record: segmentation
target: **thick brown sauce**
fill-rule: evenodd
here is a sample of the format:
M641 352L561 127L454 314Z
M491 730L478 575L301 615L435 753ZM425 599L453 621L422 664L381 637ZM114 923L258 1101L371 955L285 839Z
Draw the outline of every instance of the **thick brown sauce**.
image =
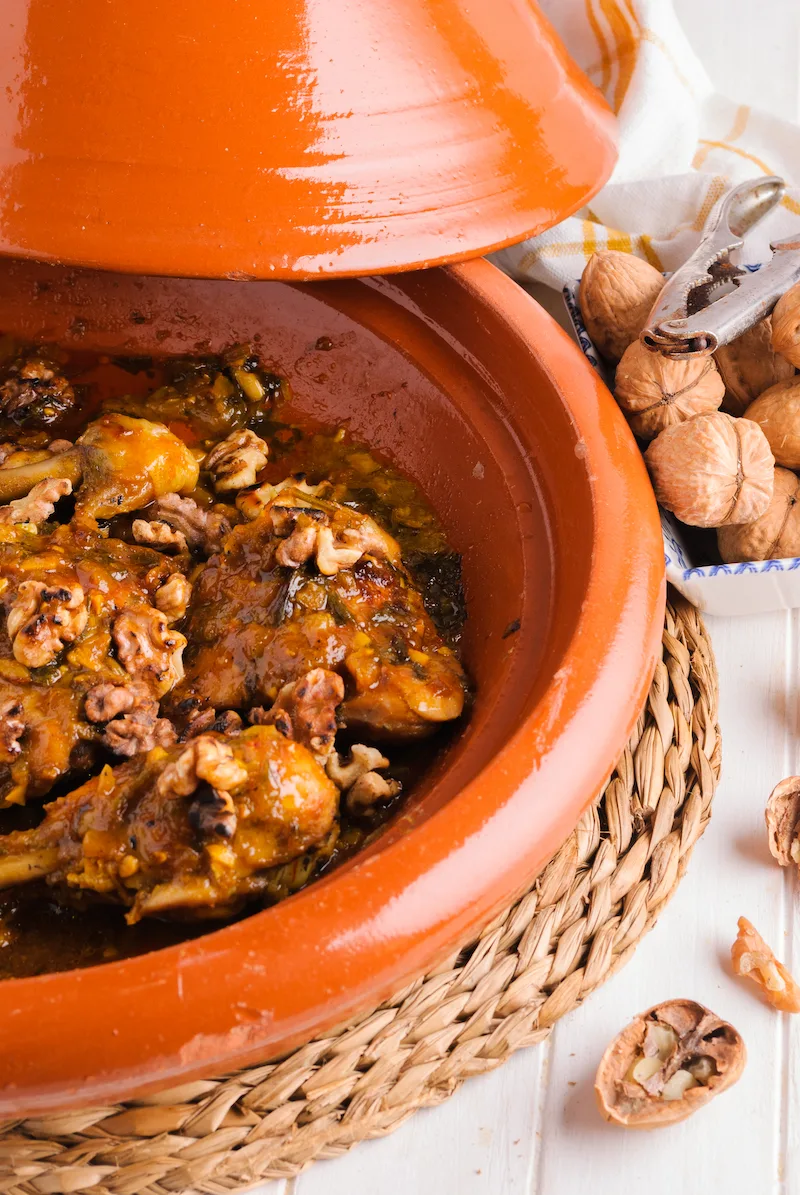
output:
M75 387L78 406L47 427L29 428L0 417L0 439L39 448L55 437L74 439L103 406L162 421L192 446L223 438L233 426L249 425L270 444L269 481L278 482L291 473L304 472L313 483L325 478L346 487L345 501L373 516L399 540L405 561L419 583L429 612L449 643L456 647L465 615L458 557L450 551L437 516L413 483L365 447L351 442L343 430L284 423L280 415L289 393L285 383L274 377L267 401L244 410L222 403L217 425L188 413L180 391L197 364L101 357L87 353L59 354L60 367ZM149 920L128 927L119 908L97 904L71 909L50 899L45 884L0 892L0 978L22 977L82 967L139 954L196 937L217 927L214 921L198 924ZM296 865L306 883L342 863L375 837L453 734L452 728L410 747L392 747L392 776L403 783L402 796L364 821L344 821L332 856L321 866L303 858ZM23 808L0 810L0 834L38 823L42 805L32 803ZM0 378L21 347L8 338L0 337ZM157 410L150 393L165 382L176 382L176 392L162 396Z

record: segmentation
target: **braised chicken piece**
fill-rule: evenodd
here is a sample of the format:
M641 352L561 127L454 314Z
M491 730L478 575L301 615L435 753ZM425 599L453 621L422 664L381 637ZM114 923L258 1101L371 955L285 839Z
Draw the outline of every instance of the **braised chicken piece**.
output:
M323 496L324 490L296 483L263 487L240 496L238 506L251 521L233 528L196 578L185 631L189 645L185 657L186 679L171 693L166 706L174 716L186 718L206 708L246 710L273 705L283 687L316 667L339 673L346 688L338 716L342 725L383 738L406 739L424 735L463 712L465 677L455 654L440 638L402 561L398 544L369 517Z
M244 900L268 890L271 870L325 843L335 831L339 792L305 747L270 726L253 726L234 738L210 732L168 750L159 748L114 769L107 767L80 788L47 806L45 819L35 830L19 831L0 838L0 889L45 877L54 890L85 890L126 905L131 925L144 916L179 913L200 916L229 914Z
M161 424L117 414L107 414L90 424L74 445L58 452L48 451L39 461L0 469L0 501L7 502L27 495L34 485L49 479L67 479L76 490L76 516L83 521L106 519L125 512L135 511L170 492L189 494L197 484L200 469L196 458L181 440Z
M178 562L147 548L130 545L72 525L57 526L47 522L59 493L39 491L41 487L62 487L64 481L41 482L27 498L0 509L0 770L0 807L45 795L62 775L90 767L99 745L126 756L175 739L171 725L159 716L158 701L182 676L181 655L186 640L170 625L184 614L191 590Z

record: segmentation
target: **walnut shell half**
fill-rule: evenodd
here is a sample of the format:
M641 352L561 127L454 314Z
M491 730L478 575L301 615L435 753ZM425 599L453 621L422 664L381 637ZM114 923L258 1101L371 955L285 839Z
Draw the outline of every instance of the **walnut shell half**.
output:
M773 790L767 802L765 814L770 852L782 867L789 866L793 863L800 868L800 777L792 776L781 781Z
M743 415L748 405L774 384L794 377L795 366L774 349L772 341L772 317L766 317L730 343L719 348L715 355L717 366L725 384L726 391L722 406L724 410L735 416Z
M595 253L586 265L580 282L579 304L589 335L603 356L613 361L619 361L626 349L638 336L657 297L664 285L664 278L655 268L642 259L620 251L608 250Z
M779 300L772 314L772 342L774 350L779 353L794 365L800 367L800 282L788 290Z
M774 473L773 497L765 513L752 522L721 527L717 534L719 551L723 561L729 563L766 560L800 556L800 478L791 471L776 466Z
M651 351L637 339L625 351L616 371L615 394L618 403L626 414L633 433L642 438L651 440L665 428L685 421L696 415L716 411L719 407L726 389L712 357L704 357L675 360Z
M746 1047L735 1028L698 1003L682 998L654 1006L634 1019L612 1042L603 1055L596 1076L595 1091L600 1111L606 1120L631 1128L654 1128L682 1121L738 1080L746 1062Z
M757 424L745 419L737 419L718 411L698 416L666 429L648 446L645 457L658 502L688 525L711 527L752 522L765 513L772 499L774 480L774 460L765 436Z
M767 438L777 464L789 469L800 469L800 375L773 385L759 396L747 409L744 417L759 424Z

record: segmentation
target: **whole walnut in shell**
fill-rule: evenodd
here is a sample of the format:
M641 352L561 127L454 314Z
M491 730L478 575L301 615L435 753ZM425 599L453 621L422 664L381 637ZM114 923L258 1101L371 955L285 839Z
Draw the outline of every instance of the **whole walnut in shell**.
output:
M772 498L774 479L774 461L766 438L758 425L746 419L737 419L718 411L698 416L664 430L648 447L645 458L658 502L688 525L711 527L751 522L766 512Z
M724 562L731 563L800 557L800 477L788 470L776 466L774 473L773 497L765 513L752 522L721 527L717 535L719 551Z
M800 469L800 374L790 379L773 385L759 396L746 410L745 418L759 424L768 440L777 464L792 469Z
M800 368L800 282L788 290L779 300L772 314L772 340L773 348L795 366Z
M725 385L725 395L722 405L722 409L735 416L741 416L752 402L771 386L794 376L795 367L772 347L772 321L770 317L766 317L727 345L720 347L715 354L716 363Z
M680 1122L738 1080L745 1065L747 1051L736 1029L701 1005L689 1000L677 999L654 1006L634 1019L614 1040L605 1051L596 1075L595 1090L599 1108L606 1120L631 1128L652 1128Z
M664 279L656 269L640 258L614 250L606 250L594 254L585 267L580 283L579 304L588 333L603 356L613 361L619 361L626 349L638 336L657 297L664 285Z
M637 339L625 351L616 371L615 396L621 408L626 412L630 426L636 435L644 439L652 439L665 428L685 421L696 415L719 409L725 389L723 381L711 357L672 359L648 349Z

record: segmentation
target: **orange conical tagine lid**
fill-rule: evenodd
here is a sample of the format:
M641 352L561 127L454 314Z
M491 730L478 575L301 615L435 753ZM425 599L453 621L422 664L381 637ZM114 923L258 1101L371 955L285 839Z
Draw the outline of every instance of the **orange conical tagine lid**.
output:
M0 253L135 272L222 277L309 278L384 272L468 258L540 231L574 212L604 183L614 162L613 120L602 99L571 62L538 9L524 0L135 0L3 0L0 15Z

